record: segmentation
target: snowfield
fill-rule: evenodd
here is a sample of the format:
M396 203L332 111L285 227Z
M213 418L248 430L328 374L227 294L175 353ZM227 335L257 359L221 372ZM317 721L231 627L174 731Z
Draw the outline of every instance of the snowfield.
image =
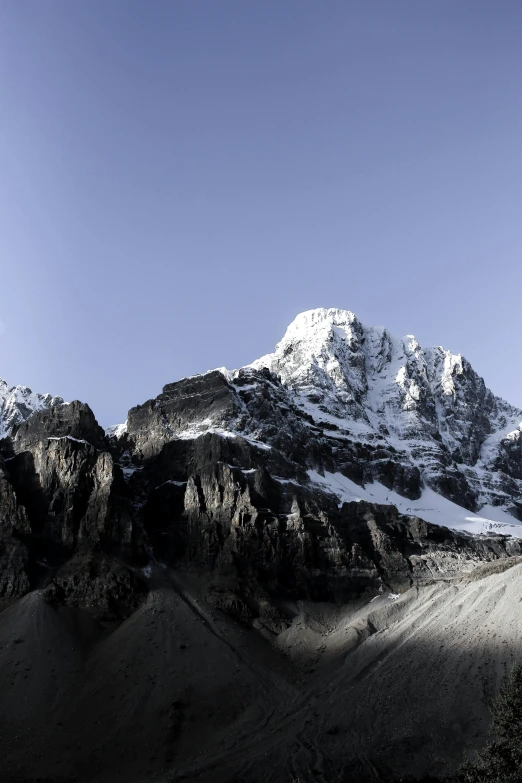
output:
M476 534L481 534L494 532L522 538L522 523L498 507L486 505L476 515L428 488L424 489L421 498L414 500L406 498L376 482L361 487L340 473L325 473L324 477L315 471L308 471L310 480L338 497L341 502L362 501L395 506L400 513L419 517L429 522L456 530L460 530Z

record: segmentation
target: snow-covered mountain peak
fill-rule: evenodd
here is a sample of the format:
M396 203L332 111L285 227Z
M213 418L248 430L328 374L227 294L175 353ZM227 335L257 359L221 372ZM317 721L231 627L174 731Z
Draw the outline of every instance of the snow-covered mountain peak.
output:
M41 394L34 392L28 387L19 385L10 387L5 380L0 379L0 438L5 437L11 433L14 427L24 421L35 412L57 405L65 404L61 397L54 397L50 394Z
M394 337L385 327L364 325L352 311L324 307L299 314L289 326L273 352L234 372L221 368L167 385L157 399L129 411L126 440L143 455L152 455L169 440L188 441L210 436L222 438L226 445L240 438L241 449L254 448L257 455L264 453L275 481L307 483L303 468L324 479L327 473L343 476L361 487L375 482L409 501L404 508L420 513L430 492L473 512L490 507L522 517L522 412L494 396L464 357L438 346L424 350L414 336ZM464 518L465 524L509 523L488 511L479 519ZM242 454L242 467L251 470L246 452ZM107 432L118 440L124 428ZM229 465L229 445L222 446Z
M427 426L438 429L437 402L443 407L446 415L470 404L469 396L478 397L490 408L495 398L461 354L454 354L440 346L424 350L414 335L409 334L401 338L393 336L384 327L364 326L352 311L330 308L320 308L299 314L290 325L273 353L260 358L251 365L255 369L266 367L279 376L284 383L312 402L343 418L372 419L370 413L389 412L387 425L402 438L406 433L403 421L397 429L392 418L401 412L417 413L421 420L412 422L417 429ZM514 416L521 412L511 409Z
M320 308L300 313L289 325L283 337L276 347L274 354L265 356L253 363L253 367L266 366L266 363L286 359L288 365L295 363L293 353L297 351L306 353L306 357L311 361L316 357L330 353L334 353L340 342L353 342L361 332L362 327L356 316L350 311L331 308Z
M364 334L362 325L353 312L331 308L321 308L300 313L289 326L283 338L277 345L274 353L263 357L252 364L253 368L267 367L282 379L286 385L300 390L313 401L322 402L325 395L329 398L330 405L337 408L336 402L346 405L357 404L366 387L364 361L361 347Z
M490 467L498 458L498 449L511 431L511 441L518 443L520 439L518 427L522 418L522 412L494 396L464 357L438 346L424 350L413 335L394 337L384 327L364 326L352 311L324 308L301 313L292 322L274 352L252 363L255 369L266 367L281 378L282 383L294 394L295 402L318 421L335 421L350 435L371 440L383 436L395 447L406 448L414 457L424 451L422 461L424 474L429 478L432 464L438 466L444 459L474 466L481 456ZM430 457L425 456L428 445Z
M292 323L272 354L265 356L253 363L254 368L267 367L310 403L317 405L325 412L340 417L371 422L371 412L383 411L383 406L412 411L418 402L428 393L428 376L425 356L416 338L412 334L402 338L393 337L384 327L364 326L352 311L329 308L322 308L301 313Z

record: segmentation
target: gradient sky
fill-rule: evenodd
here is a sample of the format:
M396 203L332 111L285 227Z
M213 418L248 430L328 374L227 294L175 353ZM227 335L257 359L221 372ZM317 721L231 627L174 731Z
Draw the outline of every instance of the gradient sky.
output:
M365 323L385 325L395 334L414 333L422 345L440 344L465 355L496 393L521 406L522 278L522 2L469 0L384 0L1 0L0 13L0 378L89 403L104 426L124 420L129 407L159 393L164 383L217 366L238 367L271 350L297 312L320 306L352 309Z

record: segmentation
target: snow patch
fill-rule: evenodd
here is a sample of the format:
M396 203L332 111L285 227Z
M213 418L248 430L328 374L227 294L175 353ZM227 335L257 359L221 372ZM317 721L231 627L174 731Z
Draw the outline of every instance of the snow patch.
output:
M340 499L340 506L344 502L358 502L362 500L373 503L395 506L401 514L419 517L429 522L455 530L478 534L500 533L522 539L522 523L500 508L489 505L484 506L479 513L475 514L445 498L429 488L425 488L419 500L410 500L387 488L378 482L370 483L363 488L340 473L327 473L322 477L317 471L309 470L308 474L311 481Z
M89 442L83 439L79 439L74 437L70 435L65 435L67 436L53 437L48 437L47 440L53 441L57 441L65 439L75 442L87 445L91 445Z
M107 437L112 437L119 438L123 436L123 435L127 433L127 419L124 423L115 425L111 425L105 429L105 433Z
M257 440L241 432L232 430L228 430L218 427L210 426L204 429L193 428L177 433L173 439L178 440L191 440L207 434L215 434L221 437L233 439L242 438L254 446L262 450L271 450L271 447L267 444Z

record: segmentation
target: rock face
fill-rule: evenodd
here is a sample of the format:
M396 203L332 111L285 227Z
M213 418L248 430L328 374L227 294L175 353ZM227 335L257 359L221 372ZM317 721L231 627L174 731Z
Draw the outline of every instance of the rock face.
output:
M438 348L423 351L412 336L398 341L385 330L363 326L351 312L338 310L314 310L297 317L273 353L233 373L223 369L168 384L158 397L130 410L126 424L103 433L88 405L11 390L4 397L0 473L0 593L7 600L39 585L49 600L85 607L99 616L131 612L146 589L140 570L151 557L174 567L195 568L209 576L209 600L245 622L256 622L275 632L285 624L280 602L298 598L340 602L388 589L400 591L419 581L451 578L486 561L521 553L518 539L487 529L497 524L502 533L514 532L522 502L522 413L493 395L465 359ZM453 531L455 502L466 519L488 522L484 536ZM438 526L423 520L423 503L429 494L441 502ZM504 512L503 523L473 515L484 506ZM368 501L378 495L387 505Z
M338 498L312 485L304 486L293 480L272 477L267 467L250 467L259 458L255 447L245 441L241 446L242 468L229 462L237 457L229 440L210 433L191 442L191 453L183 442L183 457L168 448L170 464L193 465L196 472L175 473L176 478L165 480L164 452L131 477L136 491L147 498L141 512L142 523L156 557L174 566L191 567L212 574L215 582L209 600L239 619L259 618L268 629L274 631L274 618L264 623L262 614L286 599L303 599L341 603L387 590L402 591L417 583L455 577L471 571L483 562L522 553L521 541L503 535L475 536L424 522L417 517L398 514L396 507L362 502L338 503ZM202 454L214 455L212 463L197 464ZM278 615L276 625L284 625L284 620Z
M21 595L36 587L46 587L46 598L87 608L94 616L110 616L135 607L145 586L125 563L138 562L144 556L136 532L128 488L121 469L108 450L105 436L89 407L83 403L73 402L42 409L11 429L11 435L0 442L2 458L0 465L0 561L3 565L0 577L0 599L10 599Z

